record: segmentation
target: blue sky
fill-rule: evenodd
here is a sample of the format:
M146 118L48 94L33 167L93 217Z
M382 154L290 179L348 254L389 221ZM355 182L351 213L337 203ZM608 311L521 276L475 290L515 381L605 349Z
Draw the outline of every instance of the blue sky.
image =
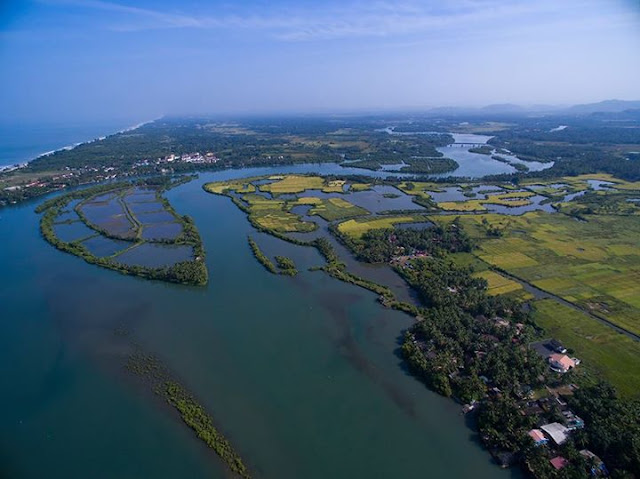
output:
M92 120L103 118L152 118L163 114L339 111L501 103L540 104L568 104L596 101L608 98L640 99L640 2L636 0L556 0L348 1L322 2L300 1L181 1L39 0L34 2L0 1L0 120L15 119L26 121L41 119Z

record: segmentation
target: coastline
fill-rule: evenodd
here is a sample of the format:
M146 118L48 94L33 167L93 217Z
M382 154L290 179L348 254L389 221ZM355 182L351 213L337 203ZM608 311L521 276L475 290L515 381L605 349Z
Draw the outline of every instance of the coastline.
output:
M4 165L0 163L0 173L8 172L17 169L23 168L33 161L43 157L49 156L61 151L68 151L85 144L88 144L103 140L110 136L133 131L143 126L154 122L163 117L161 116L155 118L137 123L134 125L100 136L94 137L90 139L70 144L40 153L27 160Z

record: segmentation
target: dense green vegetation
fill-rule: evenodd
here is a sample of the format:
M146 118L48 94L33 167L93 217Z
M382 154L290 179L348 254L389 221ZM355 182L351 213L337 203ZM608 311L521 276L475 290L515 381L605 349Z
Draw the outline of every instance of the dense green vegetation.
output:
M271 260L265 255L259 247L257 243L248 235L248 241L251 249L256 259L270 272L274 274L278 274L278 270Z
M498 161L502 163L508 164L515 168L517 172L525 172L529 171L529 169L525 164L521 163L511 162L505 158L501 156L497 155L492 155L491 158L496 161Z
M280 270L280 274L291 276L295 276L298 272L296 268L295 263L289 258L282 256L275 256L276 262Z
M472 242L463 229L458 227L458 223L454 222L449 225L436 225L432 227L419 230L410 228L404 229L373 229L365 232L358 240L347 234L342 232L339 227L332 227L331 231L335 235L353 251L360 260L373 263L388 262L395 256L415 255L417 253L432 255L440 255L445 251L454 252L471 250Z
M591 386L584 387L577 391L571 400L571 404L584 420L586 424L584 437L578 439L579 443L592 445L594 451L598 451L610 470L614 470L614 477L640 477L640 400L624 401L620 400L615 391L609 384L601 382Z
M453 171L459 166L455 160L448 158L418 158L414 157L408 158L404 158L398 157L398 160L379 160L373 159L359 160L342 164L345 166L356 168L361 168L376 171L381 169L383 165L398 165L397 168L389 171L400 171L404 173L427 174L434 174L445 173Z
M181 418L207 446L216 452L232 471L244 478L250 478L249 470L231 444L215 426L212 418L205 409L167 369L155 356L137 351L128 358L127 369L131 372L143 378L148 385L180 414Z
M419 294L423 307L417 310L418 322L406 333L402 347L402 353L411 371L431 388L441 394L454 397L463 402L481 401L477 424L484 443L497 457L520 461L536 478L569 477L585 477L591 466L577 450L588 448L604 459L610 471L614 468L618 477L626 477L625 472L637 474L640 452L635 446L625 448L625 444L636 443L640 437L636 400L631 403L620 400L611 387L600 385L595 390L590 376L571 374L559 377L553 375L537 352L527 346L541 334L529 310L522 307L518 299L509 295L489 295L485 280L474 274L473 262L453 261L448 251L456 249L457 242L451 245L444 241L439 244L441 251L395 264L396 269ZM526 431L539 425L539 421L551 422L562 415L553 406L543 419L535 415L523 414L522 390L539 390L543 385L553 386L571 381L582 384L572 401L575 411L586 420L586 429L571 436L569 441L554 452L568 459L570 463L559 476L549 463L549 450L533 447ZM388 241L407 230L394 229L366 233L360 237L357 248L364 249L370 244L373 251L380 251L380 239ZM624 424L633 424L622 437L614 433ZM458 222L455 229L463 229ZM469 241L467 251L473 246Z
M215 428L211 417L197 401L179 384L169 380L165 385L165 395L168 402L178 410L182 418L187 425L196 432L197 436L211 448L226 462L230 469L241 476L246 478L250 477L246 467L227 439Z
M618 114L592 115L584 117L558 117L519 119L510 127L491 133L496 136L488 142L495 147L506 148L523 160L555 162L550 169L529 173L528 177L549 178L594 173L608 173L623 179L633 181L640 180L640 162L628 161L628 151L640 143L639 115L637 111L630 114L622 113ZM567 125L565 129L553 130L559 124Z
M541 385L539 376L544 374L546 367L536 352L513 345L525 345L534 335L530 326L517 327L515 323L530 324L530 319L513 301L501 296L491 296L486 293L486 281L472 276L472 268L458 266L444 259L429 258L414 261L411 268L399 268L400 273L419 293L424 305L428 307L420 312L423 318L407 333L402 350L412 370L436 391L446 396L455 396L464 402L483 399L486 386L479 380L479 376L484 375L503 391L514 392L521 386L528 385L534 387ZM499 317L509 321L505 327L487 318ZM500 424L493 424L497 429Z
M450 158L411 158L406 160L407 166L404 166L399 170L404 173L413 173L419 175L425 174L426 175L436 174L452 172L458 168L459 164L454 160Z
M474 147L469 149L469 152L480 154L489 155L491 155L494 149L492 146L486 145L482 145L484 146Z

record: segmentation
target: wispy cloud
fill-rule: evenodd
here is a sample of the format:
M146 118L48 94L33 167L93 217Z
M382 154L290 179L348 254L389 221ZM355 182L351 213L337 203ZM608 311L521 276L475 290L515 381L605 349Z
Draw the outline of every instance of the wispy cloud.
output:
M576 0L569 9L567 4L553 0L540 0L535 2L484 0L457 0L445 2L387 2L383 1L318 7L313 9L294 8L284 10L272 7L267 15L258 10L250 11L238 11L233 14L220 14L212 13L204 15L172 11L165 11L143 8L102 0L40 0L49 4L75 8L99 10L112 13L117 18L110 18L106 28L118 31L138 31L164 29L228 29L257 31L282 41L304 41L374 37L394 37L428 33L436 34L445 30L486 29L498 30L520 24L525 25L538 20L548 20L561 13L574 12L577 21L594 4L594 0Z

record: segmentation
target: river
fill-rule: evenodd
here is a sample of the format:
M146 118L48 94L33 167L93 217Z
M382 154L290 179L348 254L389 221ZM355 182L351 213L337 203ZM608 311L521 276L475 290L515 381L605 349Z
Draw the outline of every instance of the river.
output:
M457 133L447 132L454 138L454 143L441 147L435 148L446 158L450 158L456 161L459 166L452 172L430 175L434 177L450 177L479 178L483 176L513 173L517 171L513 164L523 164L531 171L539 171L553 166L553 162L546 162L524 161L512 154L502 153L498 154L506 161L498 161L492 158L496 153L489 155L482 154L469 151L472 146L486 145L492 136L467 133ZM390 135L403 136L423 135L442 134L434 131L410 132L396 132L391 126L377 131L385 132ZM398 165L387 166L387 168L397 168Z
M276 241L264 242L267 248L294 258L302 273L293 278L270 275L252 256L245 237L256 232L228 198L205 194L200 187L206 181L266 173L300 172L300 166L202 174L200 179L172 190L167 195L179 213L193 216L204 240L211 280L206 288L192 288L143 280L95 267L51 247L40 237L33 202L0 210L0 232L2 236L0 294L0 355L3 393L0 397L0 475L15 478L95 477L214 478L230 477L222 464L143 383L125 370L126 358L138 349L157 356L212 414L218 428L226 434L256 477L273 478L412 477L505 478L519 473L498 469L478 443L455 402L433 394L403 370L397 351L399 338L412 320L402 313L382 308L374 294L305 268L323 262L315 250Z

